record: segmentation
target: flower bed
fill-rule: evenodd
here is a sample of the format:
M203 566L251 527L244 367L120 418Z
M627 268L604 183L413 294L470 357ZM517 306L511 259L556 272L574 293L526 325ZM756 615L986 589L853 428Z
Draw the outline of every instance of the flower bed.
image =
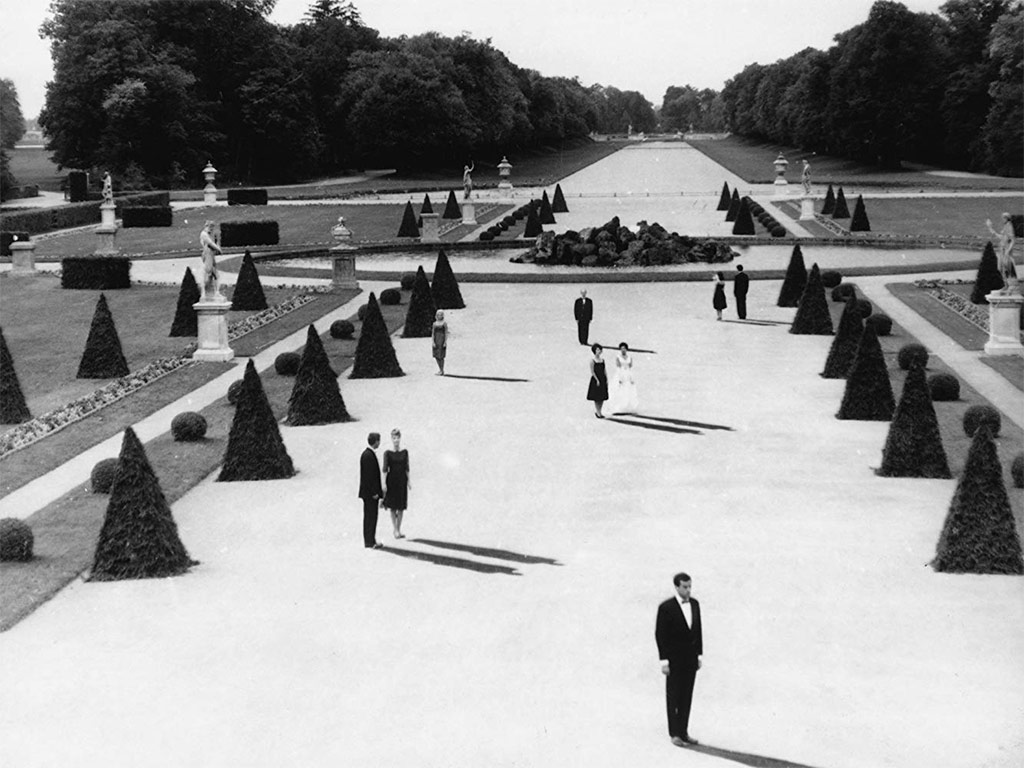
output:
M943 286L948 285L957 285L973 283L973 281L957 280L920 280L915 282L916 286L948 308L987 333L989 332L989 315L987 307L973 304L965 297Z

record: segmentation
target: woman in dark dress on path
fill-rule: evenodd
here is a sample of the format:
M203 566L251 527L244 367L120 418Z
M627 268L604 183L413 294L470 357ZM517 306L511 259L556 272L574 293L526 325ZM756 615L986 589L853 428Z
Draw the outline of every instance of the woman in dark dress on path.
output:
M602 411L603 404L608 398L608 386L605 367L605 363L602 358L603 349L600 344L594 343L591 348L593 355L590 365L590 371L591 375L587 395L587 399L595 403L595 417L604 418Z
M723 272L717 272L714 276L715 285L713 299L713 306L717 313L717 320L722 320L722 311L727 307L727 303L725 293L725 281Z
M408 451L400 448L401 432L396 428L391 431L394 450L386 450L383 455L383 463L382 470L385 476L386 489L382 505L389 510L394 528L394 537L399 540L406 537L400 532L404 513L407 507L407 494L411 487Z

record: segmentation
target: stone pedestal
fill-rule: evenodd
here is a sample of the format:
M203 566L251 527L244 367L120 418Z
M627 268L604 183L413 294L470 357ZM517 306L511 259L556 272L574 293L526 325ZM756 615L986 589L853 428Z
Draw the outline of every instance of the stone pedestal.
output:
M513 187L510 180L510 173L513 166L508 162L507 157L503 157L498 166L500 180L498 186L498 200L499 204L513 204Z
M232 303L222 296L204 297L193 306L198 316L198 347L191 358L198 361L225 362L234 359L234 353L228 344L227 314Z
M116 205L112 202L103 202L100 207L101 215L101 227L111 229L116 228L115 216L116 210Z
M203 200L204 204L211 205L217 203L217 191L213 182L218 171L212 166L212 162L208 161L202 172L206 183L203 194Z
M800 221L805 221L814 220L814 198L806 195L801 200L801 214L799 218Z
M984 352L989 355L1001 355L1024 354L1024 347L1020 340L1020 321L1021 311L1024 306L1024 298L1016 289L1011 292L995 291L988 294L989 310L990 338L984 347Z
M441 243L439 231L439 214L433 213L421 214L422 222L422 226L420 234L420 241L423 243Z
M332 288L359 290L359 284L356 278L355 251L349 246L336 246L331 249L332 267Z
M120 254L115 242L117 226L107 227L102 226L96 228L95 233L98 239L97 247L93 255L102 256L115 256Z
M35 267L35 258L34 253L35 247L35 243L30 240L15 241L10 244L10 248L12 259L12 269L10 273L13 276L35 275L37 271Z
M474 204L472 200L464 200L461 207L462 213L462 224L467 225L476 225Z

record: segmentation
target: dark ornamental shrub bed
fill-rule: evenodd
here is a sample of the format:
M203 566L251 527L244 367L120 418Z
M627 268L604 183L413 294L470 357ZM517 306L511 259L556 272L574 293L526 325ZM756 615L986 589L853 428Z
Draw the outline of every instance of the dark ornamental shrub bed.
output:
M275 359L274 366L276 373L283 376L293 376L297 374L301 357L297 352L285 352L278 355Z
M176 415L171 422L171 432L174 440L180 442L195 442L201 440L205 437L208 427L206 419L199 413L187 411Z
M990 405L979 404L968 407L963 416L963 427L965 434L969 437L973 437L979 428L984 426L993 438L998 437L1001 427L1001 415L999 411Z
M171 227L173 223L173 214L170 206L140 206L138 207L125 207L122 212L122 227L127 228Z
M399 289L392 288L388 288L381 291L380 298L380 303L388 306L392 306L401 304L401 294Z
M7 562L26 562L31 560L33 556L34 537L30 526L21 519L10 517L0 519L0 561Z
M333 322L330 327L329 332L331 337L335 339L351 339L355 330L354 324L347 320L341 319Z
M865 320L865 324L871 325L875 331L877 336L887 336L891 334L893 325L891 318L884 314L878 313L874 313Z
M260 188L253 188L249 189L229 189L227 193L227 200L229 205L267 205L268 201L268 194L266 189Z
M928 387L933 401L955 401L960 399L960 384L958 379L950 373L940 373L931 374L927 379Z
M127 257L91 256L77 257L79 256L61 258L61 287L65 289L96 290L130 289L130 261Z
M258 221L240 221L224 222L220 225L221 237L221 245L225 247L271 245L279 244L279 231L278 222L273 220L260 220Z
M926 348L922 345L918 343L909 343L902 346L899 350L897 356L897 361L900 368L905 371L910 369L912 365L919 365L926 369L929 355Z
M93 493L109 493L113 483L114 476L118 466L118 458L109 458L99 461L93 468L90 475L90 485Z

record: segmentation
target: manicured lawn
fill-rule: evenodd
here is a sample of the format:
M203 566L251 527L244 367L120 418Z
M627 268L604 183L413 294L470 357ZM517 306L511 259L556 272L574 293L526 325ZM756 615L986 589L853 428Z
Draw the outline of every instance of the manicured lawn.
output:
M1024 195L1014 197L982 198L879 198L865 197L865 209L871 225L872 232L906 235L976 237L986 240L997 240L986 230L985 219L991 219L996 227L1003 211L1024 211ZM847 186L844 190L852 213L859 189ZM849 227L849 220L844 220L843 225Z
M49 151L41 148L31 147L29 148L16 148L9 152L11 174L15 176L19 185L39 185L41 190L56 192L61 191L60 184L67 171L58 171L57 165L49 159Z

